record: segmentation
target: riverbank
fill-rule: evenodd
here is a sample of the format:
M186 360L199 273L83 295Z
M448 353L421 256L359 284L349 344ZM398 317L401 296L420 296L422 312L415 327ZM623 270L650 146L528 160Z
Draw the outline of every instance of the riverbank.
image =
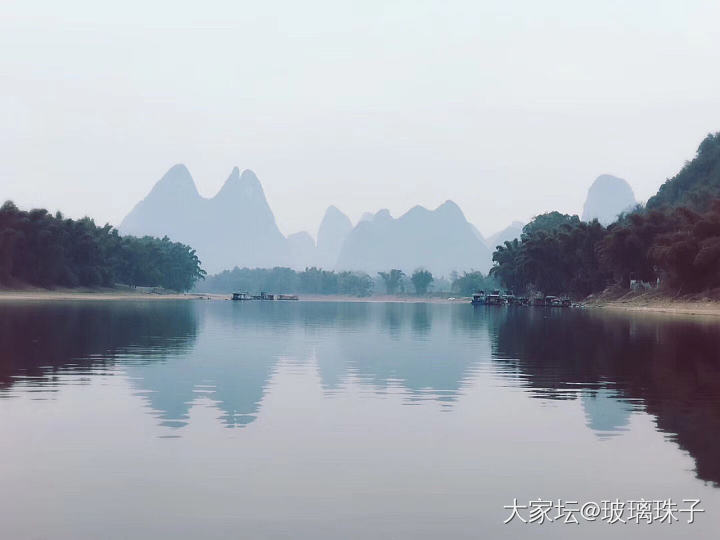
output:
M670 296L666 292L654 290L643 292L606 291L599 295L590 297L583 303L588 307L594 307L635 312L647 312L685 315L720 316L720 290L717 289L701 293L689 295L680 295Z
M126 287L112 288L82 288L72 289L68 288L48 289L29 287L12 289L0 289L0 301L26 301L79 300L175 300L179 299L190 300L196 299L211 300L230 300L230 294L198 293L179 293L153 288L130 288ZM445 296L420 297L407 295L379 295L367 297L360 297L344 295L308 295L300 295L299 301L318 302L360 302L383 303L429 303L440 304L469 302L470 298Z
M641 293L621 292L615 290L592 296L586 299L583 305L589 308L599 308L620 311L675 314L679 315L720 316L720 290L700 294L671 297L658 291L650 291ZM179 293L153 288L85 288L71 289L67 288L47 289L28 287L24 288L0 290L0 301L92 301L145 300L153 301L164 300L230 300L230 294L198 293ZM300 296L299 300L309 302L398 303L464 304L470 301L469 297L393 295L377 295L366 297L359 297L343 295L318 295L306 294Z
M206 299L209 295L190 293L178 293L147 288L132 289L128 288L84 288L70 289L63 288L53 289L31 288L24 288L20 289L0 289L0 301L42 301L75 300L111 301L116 300L183 300Z
M375 295L366 297L362 297L343 295L316 295L308 294L306 295L300 295L300 300L314 302L354 302L377 303L430 303L437 304L460 303L469 303L470 297L435 296L383 295Z

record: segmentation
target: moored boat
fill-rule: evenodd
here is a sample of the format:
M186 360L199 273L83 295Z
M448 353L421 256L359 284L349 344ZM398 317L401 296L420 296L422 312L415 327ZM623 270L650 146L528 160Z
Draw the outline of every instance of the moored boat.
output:
M487 295L485 304L489 305L503 305L506 303L504 299L501 295L494 292L493 294Z

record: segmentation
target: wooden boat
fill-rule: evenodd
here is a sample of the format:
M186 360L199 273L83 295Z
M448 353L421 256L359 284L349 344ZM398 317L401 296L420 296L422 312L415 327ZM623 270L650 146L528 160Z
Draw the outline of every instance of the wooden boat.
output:
M236 293L232 293L232 300L237 301L246 300L250 300L253 298L249 293L245 292L234 292Z
M484 291L480 291L472 295L471 304L474 305L483 305L486 303L486 299Z

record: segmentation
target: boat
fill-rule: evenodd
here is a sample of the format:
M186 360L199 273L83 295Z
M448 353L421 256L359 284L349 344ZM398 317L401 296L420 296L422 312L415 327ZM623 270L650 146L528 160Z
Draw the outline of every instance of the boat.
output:
M551 307L569 307L571 304L569 299L563 299L559 297L555 296L547 296L545 299L545 305Z
M290 295L280 294L276 295L263 291L258 295L251 295L247 292L236 292L232 293L232 300L240 301L241 300L261 300L265 301L282 300L299 300L299 297L296 295Z
M501 295L499 291L493 291L492 294L486 296L485 304L490 305L504 305L506 302L502 295Z
M483 291L478 291L472 295L471 304L474 305L484 305L486 302L485 292Z

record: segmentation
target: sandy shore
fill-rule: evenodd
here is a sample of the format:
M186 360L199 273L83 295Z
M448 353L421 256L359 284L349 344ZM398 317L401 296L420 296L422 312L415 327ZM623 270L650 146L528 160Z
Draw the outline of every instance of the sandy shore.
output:
M180 300L205 299L209 295L189 293L154 293L124 289L55 289L51 290L39 289L25 289L21 290L0 290L0 302L5 301L45 301L68 300L155 300Z
M662 313L678 315L720 316L720 302L715 291L706 294L673 298L658 292L654 291L645 293L628 293L616 298L600 297L586 301L587 307L597 307L608 309L635 312Z
M662 302L644 305L637 305L619 302L612 302L603 304L597 304L593 306L607 309L637 312L661 313L681 315L720 316L720 303L715 302L710 304L690 303Z

